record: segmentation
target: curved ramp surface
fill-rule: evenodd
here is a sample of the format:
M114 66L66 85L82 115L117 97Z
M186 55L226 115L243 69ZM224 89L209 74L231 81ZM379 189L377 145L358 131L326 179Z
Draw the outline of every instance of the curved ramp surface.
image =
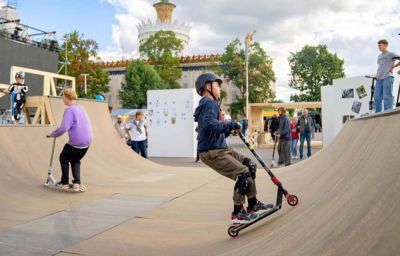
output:
M293 208L284 203L282 210L242 232L234 240L227 235L231 205L232 182L207 169L185 169L160 166L139 158L120 142L111 124L104 104L87 101L81 101L91 118L94 130L95 140L84 163L84 180L89 189L85 194L66 194L48 190L38 185L45 179L51 143L43 136L54 127L1 127L0 163L2 176L0 187L0 239L3 231L59 211L79 208L117 193L139 196L158 196L169 198L166 202L103 232L61 250L58 255L286 255L397 255L400 248L400 211L398 194L400 190L400 138L397 134L400 129L400 110L348 122L333 143L309 159L292 166L274 171L287 189L299 197L300 204ZM275 189L267 179L267 175L260 170L257 180L260 200L275 201ZM56 118L60 120L63 107L60 99L50 98ZM61 151L61 140L56 151ZM55 172L59 172L58 164Z

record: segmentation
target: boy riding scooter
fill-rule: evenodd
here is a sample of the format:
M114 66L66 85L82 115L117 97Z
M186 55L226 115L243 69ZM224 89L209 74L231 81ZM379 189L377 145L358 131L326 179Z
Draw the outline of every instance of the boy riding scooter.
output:
M250 159L239 154L232 149L228 148L225 137L229 135L231 131L236 131L240 132L241 127L238 123L232 122L224 122L224 120L220 120L220 108L218 102L220 98L220 88L223 81L215 75L210 73L206 73L199 76L196 81L196 91L202 98L194 114L195 122L198 122L198 150L201 160L207 165L222 175L235 181L233 197L234 205L231 217L233 224L249 223L256 219L261 214L274 206L271 204L265 204L257 200L256 196L257 192L255 181L257 165ZM248 204L247 210L243 207L247 196Z
M28 86L24 83L25 77L25 76L24 72L17 72L15 76L15 78L16 82L10 85L10 86L7 90L3 90L3 94L4 93L10 94L13 99L12 111L15 121L19 121L21 117L22 111L25 104L26 98L26 94L28 91Z

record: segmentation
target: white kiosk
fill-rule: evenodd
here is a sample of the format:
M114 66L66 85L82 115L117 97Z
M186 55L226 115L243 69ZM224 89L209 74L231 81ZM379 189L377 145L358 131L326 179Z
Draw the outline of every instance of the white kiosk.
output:
M195 157L197 152L197 134L195 130L196 124L193 118L194 110L198 105L200 97L194 89L172 89L168 90L151 90L147 92L147 109L148 113L147 120L149 133L148 138L148 153L150 157Z

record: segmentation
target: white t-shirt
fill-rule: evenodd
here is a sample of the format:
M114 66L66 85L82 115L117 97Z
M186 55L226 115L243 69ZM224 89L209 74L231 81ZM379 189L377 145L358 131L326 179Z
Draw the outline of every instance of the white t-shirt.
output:
M146 133L145 130L145 126L147 126L146 122L144 121L139 122L141 121L133 120L135 121L130 121L130 122L126 124L126 127L129 131L131 138L132 141L142 141L147 139Z

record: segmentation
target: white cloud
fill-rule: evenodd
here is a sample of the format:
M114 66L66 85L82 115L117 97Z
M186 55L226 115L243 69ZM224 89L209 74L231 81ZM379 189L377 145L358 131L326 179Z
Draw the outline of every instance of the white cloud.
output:
M354 0L350 1L344 0L329 1L311 0L306 1L278 0L261 1L253 0L244 1L238 0L207 0L199 1L173 0L177 6L174 18L192 23L191 41L189 47L189 54L199 54L222 53L226 45L237 37L243 39L246 33L257 29L255 40L260 41L267 52L274 60L274 68L277 78L278 97L287 101L291 92L287 86L290 72L287 59L291 52L299 51L306 44L315 45L321 43L327 44L329 49L345 60L345 70L347 76L360 75L374 73L376 68L376 59L378 54L376 42L383 37L389 40L391 51L400 52L400 37L396 36L400 31L399 25L400 21L400 2L396 0L386 0L376 1ZM137 48L137 24L142 20L155 20L156 14L152 6L155 1L145 0L106 0L116 8L116 22L113 26L113 45L109 46L103 53L111 50L121 54L109 54L109 56L135 56Z
M117 24L112 24L112 34L113 44L107 47L107 49L100 52L100 57L107 56L112 58L113 54L111 53L116 53L114 59L116 59L122 56L137 56L137 44L138 32L136 27L142 20L153 19L155 18L155 16L153 8L149 1L143 0L107 0L107 2L115 7L116 11L115 20L116 18Z

